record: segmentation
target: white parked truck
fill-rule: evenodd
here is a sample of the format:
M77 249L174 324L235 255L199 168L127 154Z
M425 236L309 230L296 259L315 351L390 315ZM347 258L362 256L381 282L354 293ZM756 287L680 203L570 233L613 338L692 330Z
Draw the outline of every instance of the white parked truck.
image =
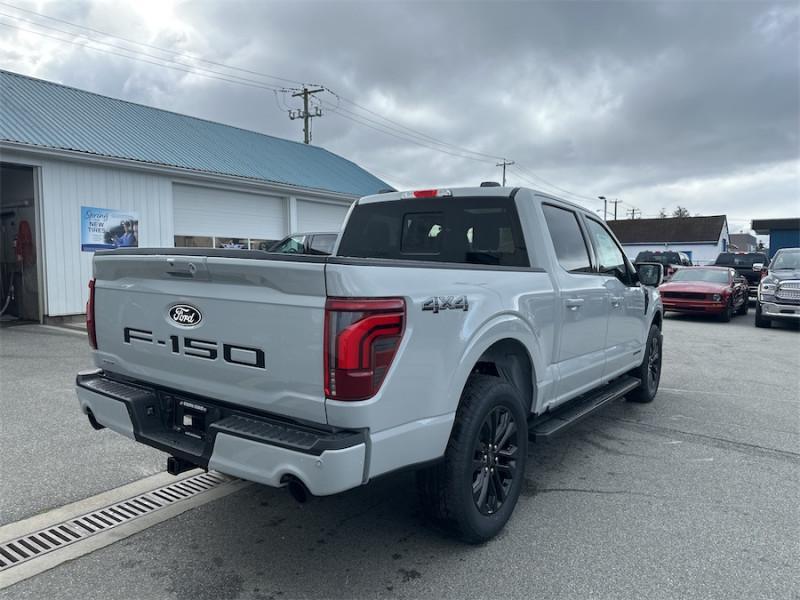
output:
M524 482L529 439L546 437L619 397L646 403L654 398L660 381L662 305L656 288L664 272L658 263L633 268L607 225L594 214L569 202L526 188L480 187L386 193L362 198L352 206L332 256L297 256L245 250L183 249L125 249L96 253L86 320L96 369L77 375L77 392L81 408L95 427L107 427L167 453L170 473L200 466L270 486L288 486L295 496L337 494L399 469L416 468L423 509L468 542L481 542L497 534L511 516Z

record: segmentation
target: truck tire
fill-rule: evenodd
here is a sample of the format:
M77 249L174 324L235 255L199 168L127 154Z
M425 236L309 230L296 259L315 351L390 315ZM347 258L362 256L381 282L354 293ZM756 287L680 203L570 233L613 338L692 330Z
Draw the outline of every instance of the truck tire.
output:
M512 514L524 482L528 439L527 416L517 389L501 377L476 374L470 376L463 391L443 462L417 473L417 483L423 511L429 518L448 529L463 541L474 544L487 541L500 532Z
M760 302L757 301L756 305L755 320L755 326L759 328L771 328L771 320L762 316L762 311Z
M629 373L641 380L641 385L626 395L626 400L631 402L644 403L652 402L656 395L660 381L662 360L662 343L663 337L659 328L656 324L652 324L648 336L645 353L641 365Z
M742 316L744 316L748 314L749 306L749 299L745 298L740 308L736 310L736 314Z

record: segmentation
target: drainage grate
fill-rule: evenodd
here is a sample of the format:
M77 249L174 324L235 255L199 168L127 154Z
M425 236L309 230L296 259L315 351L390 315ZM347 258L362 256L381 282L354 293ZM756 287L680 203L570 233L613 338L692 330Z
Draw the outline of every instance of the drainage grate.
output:
M112 528L204 492L235 479L217 472L208 472L199 474L86 514L9 541L0 545L0 572L9 569L25 562Z

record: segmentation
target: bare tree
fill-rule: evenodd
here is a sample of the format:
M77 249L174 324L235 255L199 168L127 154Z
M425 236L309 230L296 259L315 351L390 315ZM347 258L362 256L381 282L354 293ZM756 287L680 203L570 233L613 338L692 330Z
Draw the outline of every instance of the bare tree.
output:
M666 211L665 208L661 208L661 209L658 215L659 218L666 218L669 216Z
M690 211L686 208L678 205L671 215L674 217L683 218L690 217Z

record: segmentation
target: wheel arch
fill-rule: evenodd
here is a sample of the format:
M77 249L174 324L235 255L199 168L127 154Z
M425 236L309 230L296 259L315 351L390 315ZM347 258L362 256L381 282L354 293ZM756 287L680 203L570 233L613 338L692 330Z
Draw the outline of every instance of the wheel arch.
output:
M531 326L517 315L508 313L496 317L478 330L467 345L459 364L459 368L451 379L450 388L453 398L452 406L457 410L465 386L470 375L477 372L504 377L518 389L526 404L525 408L529 411L534 407L540 385L537 378L542 375L541 356L538 346L539 340Z
M653 317L652 321L652 325L656 325L659 329L660 330L662 329L663 317L663 311L661 310L656 310Z
M525 410L529 413L534 405L536 390L534 383L534 366L527 348L518 340L514 338L505 338L495 342L485 350L477 360L470 374L479 373L503 378L513 385L518 391L524 403Z

